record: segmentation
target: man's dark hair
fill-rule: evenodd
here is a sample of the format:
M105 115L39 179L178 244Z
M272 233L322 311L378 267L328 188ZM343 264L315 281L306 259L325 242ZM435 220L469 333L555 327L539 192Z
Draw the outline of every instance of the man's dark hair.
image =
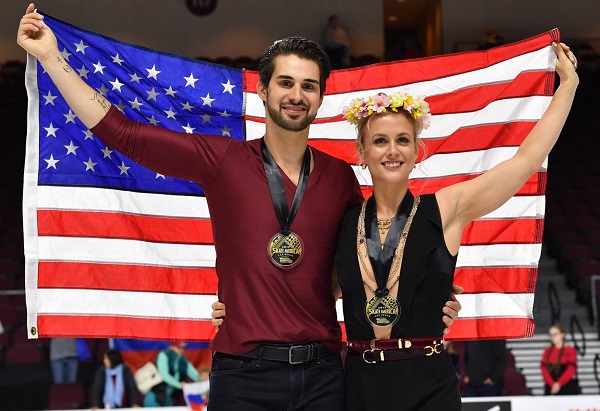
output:
M318 64L320 73L320 93L321 97L325 94L326 82L329 77L331 70L331 64L329 58L319 45L315 42L299 36L294 36L277 41L266 50L259 62L258 70L259 72L259 81L266 87L267 87L275 69L275 64L274 60L278 56L294 55L300 58L314 61Z
M108 358L110 362L111 366L111 368L114 368L123 363L123 360L120 352L116 349L110 349L106 351L106 355Z

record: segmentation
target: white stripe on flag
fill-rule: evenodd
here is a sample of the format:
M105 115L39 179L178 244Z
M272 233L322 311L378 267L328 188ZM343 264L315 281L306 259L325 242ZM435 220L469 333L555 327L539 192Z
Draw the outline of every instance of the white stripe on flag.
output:
M211 245L155 243L142 241L114 239L57 237L45 237L39 237L39 260L44 261L67 261L133 264L172 267L215 267L215 247Z
M204 295L168 294L164 293L69 289L39 289L40 299L38 314L43 315L110 315L140 318L168 318L210 320L212 311L211 306L217 296ZM496 317L494 318L513 317L533 318L532 310L534 294L530 293L504 294L500 293L480 293L457 295L462 307L460 315L461 319ZM338 300L336 307L338 320L343 321L342 301ZM85 306L79 303L86 300Z
M514 218L517 216L520 218L542 218L545 213L545 196L520 196L518 197L513 197L510 199L502 206L488 214L480 218L480 220L491 219L501 219Z
M215 295L172 294L153 292L140 292L70 289L39 289L38 314L43 315L53 314L78 315L107 315L124 316L140 318L168 318L205 320L211 318L211 305L216 299ZM80 303L85 300L85 304Z
M129 192L104 188L84 187L57 187L39 186L38 191L39 196L38 201L39 209L44 210L102 211L153 216L163 216L193 218L209 218L208 206L205 197L183 196ZM511 198L502 206L480 219L496 219L513 218L517 215L521 218L536 218L543 217L545 206L545 196L520 196ZM370 177L366 180L368 174L363 174L361 167L353 167L362 185L371 185Z
M464 319L494 317L494 318L513 317L520 317L533 318L533 305L534 293L512 294L490 293L482 293L480 294L463 294L456 296L461 304L460 318Z
M461 246L458 254L456 268L471 267L537 267L541 253L542 244L493 244L491 245L475 245Z
M104 188L82 187L38 186L38 209L78 210L117 212L145 215L198 218L209 218L208 206L205 197L146 193L134 192Z

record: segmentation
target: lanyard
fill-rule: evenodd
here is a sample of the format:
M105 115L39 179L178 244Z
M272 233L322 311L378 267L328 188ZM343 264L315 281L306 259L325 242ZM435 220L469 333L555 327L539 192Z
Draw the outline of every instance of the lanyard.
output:
M365 227L366 247L376 281L377 285L376 294L387 294L388 291L386 287L388 280L392 264L400 238L412 209L414 198L411 192L407 191L406 195L400 204L397 210L383 245L381 243L377 222L376 205L374 195L367 202L365 220Z
M267 179L275 212L278 220L283 231L290 231L290 227L298 210L301 201L307 185L310 171L310 148L306 148L298 182L290 210L288 210L288 204L282 177L278 165L274 160L266 145L263 137L261 144L263 164Z

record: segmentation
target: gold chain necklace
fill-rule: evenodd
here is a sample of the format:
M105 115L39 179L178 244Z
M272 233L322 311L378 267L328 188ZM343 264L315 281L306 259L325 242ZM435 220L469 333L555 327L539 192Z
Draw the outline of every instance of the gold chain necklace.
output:
M389 291L399 282L400 274L398 271L402 261L407 236L415 214L420 202L420 197L415 197L413 203L412 209L402 232L399 243L394 255L395 263L388 275L386 286L390 279L398 272L398 274L393 283L388 288ZM357 226L357 253L359 261L364 271L371 280L377 283L373 272L368 268L364 259L368 257L368 251L366 247L365 222L366 206L367 200L365 200L362 205ZM361 243L365 245L364 258L360 251L360 247ZM363 284L372 292L376 292L363 280ZM395 217L394 215L391 220Z

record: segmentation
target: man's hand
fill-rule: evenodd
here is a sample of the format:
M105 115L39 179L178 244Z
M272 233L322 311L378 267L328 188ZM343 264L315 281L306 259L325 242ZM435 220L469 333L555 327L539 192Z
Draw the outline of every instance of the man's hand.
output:
M212 320L212 324L217 327L217 330L223 323L225 315L225 304L219 301L215 301L211 306L213 310L211 314Z
M19 25L17 35L17 43L29 53L41 61L45 59L52 51L57 50L57 41L51 29L45 25L42 15L35 12L35 7L32 2L27 8L25 14L22 18Z

